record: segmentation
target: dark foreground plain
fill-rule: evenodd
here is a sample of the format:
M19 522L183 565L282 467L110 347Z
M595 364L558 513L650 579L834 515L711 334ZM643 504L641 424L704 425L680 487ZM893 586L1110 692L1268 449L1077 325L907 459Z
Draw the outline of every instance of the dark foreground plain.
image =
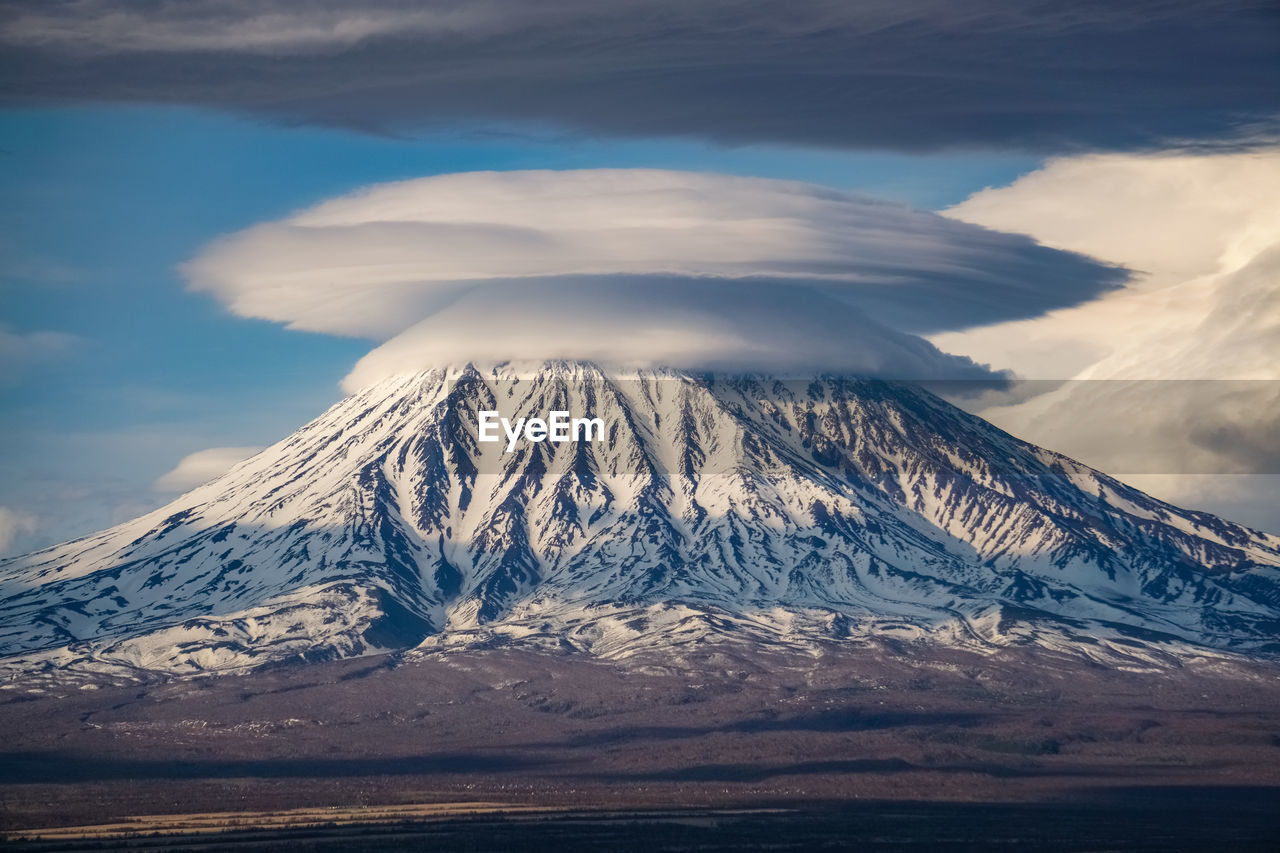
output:
M1000 850L1077 851L1275 851L1274 799L1257 790L1230 790L1228 804L1216 798L1212 790L1179 791L1177 803L1150 796L1090 804L834 803L795 809L760 811L706 810L551 813L537 818L452 819L345 827L323 826L279 832L238 828L213 835L177 835L107 840L14 842L10 849L45 853L94 850L309 851L394 851L406 850L525 851L727 851L743 850L978 851Z
M279 667L251 674L161 683L52 689L38 694L15 684L0 692L0 827L20 849L309 849L630 850L807 849L854 846L868 850L930 849L1161 850L1280 849L1280 666L1210 662L1131 672L1029 649L980 654L882 643L834 654L735 654L724 649L617 665L572 655L501 649L444 654L411 663L389 656ZM232 816L222 825L156 838L17 840L52 828L116 823L140 816L317 808L358 815L352 824L325 821L283 830ZM486 803L482 814L357 819L371 806Z

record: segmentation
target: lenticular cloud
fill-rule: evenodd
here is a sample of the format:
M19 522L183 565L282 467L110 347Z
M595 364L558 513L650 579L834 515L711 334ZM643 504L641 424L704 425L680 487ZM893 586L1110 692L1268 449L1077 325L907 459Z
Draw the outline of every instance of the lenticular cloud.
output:
M1032 316L1091 298L1123 281L1123 272L1077 255L911 208L794 182L653 170L591 170L456 174L375 186L216 241L183 268L193 288L211 293L239 315L281 322L295 328L388 341L363 361L349 383L370 381L383 371L416 368L444 361L555 357L723 368L822 369L928 378L977 370L971 362L943 354L915 335Z

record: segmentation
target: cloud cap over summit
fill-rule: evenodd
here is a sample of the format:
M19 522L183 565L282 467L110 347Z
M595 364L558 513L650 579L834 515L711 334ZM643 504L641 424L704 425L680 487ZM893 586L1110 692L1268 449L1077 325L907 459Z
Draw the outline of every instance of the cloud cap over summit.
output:
M919 210L802 183L655 169L463 173L374 186L217 240L183 267L193 288L210 293L236 313L312 331L389 340L413 326L431 361L524 357L663 362L677 366L850 370L938 378L957 363L914 335L1036 315L1093 298L1123 282L1126 272L1077 255ZM392 346L398 364L411 348L400 338Z

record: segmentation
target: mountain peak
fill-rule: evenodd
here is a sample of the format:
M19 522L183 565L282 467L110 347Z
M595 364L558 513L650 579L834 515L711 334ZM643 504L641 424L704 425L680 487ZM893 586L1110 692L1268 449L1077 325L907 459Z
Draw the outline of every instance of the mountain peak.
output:
M608 369L584 361L455 365L389 378L356 393L276 445L154 513L89 537L0 563L0 655L8 669L106 674L224 672L282 660L513 642L616 656L696 642L783 643L819 650L826 644L894 639L981 646L1034 642L1089 657L1271 652L1280 622L1280 540L1204 514L1178 510L1060 455L1028 445L913 385L833 377L804 380L698 375L660 368ZM562 411L602 421L601 441L482 442L476 427L484 410L517 421Z

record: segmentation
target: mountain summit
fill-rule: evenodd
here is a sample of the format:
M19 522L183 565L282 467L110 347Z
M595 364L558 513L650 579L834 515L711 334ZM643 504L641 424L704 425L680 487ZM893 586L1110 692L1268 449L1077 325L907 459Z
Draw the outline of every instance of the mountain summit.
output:
M98 534L0 563L0 664L9 670L131 675L237 671L277 661L354 656L378 651L518 643L620 658L646 651L743 640L820 651L826 644L911 641L972 647L1035 643L1095 659L1228 651L1270 654L1280 633L1280 539L1161 502L1063 456L1022 442L915 385L825 377L805 382L704 376L660 369L608 374L593 364L552 362L533 369L457 367L389 379L355 394L276 445L160 510ZM605 437L594 442L477 442L480 411L528 418L562 410L604 420Z

